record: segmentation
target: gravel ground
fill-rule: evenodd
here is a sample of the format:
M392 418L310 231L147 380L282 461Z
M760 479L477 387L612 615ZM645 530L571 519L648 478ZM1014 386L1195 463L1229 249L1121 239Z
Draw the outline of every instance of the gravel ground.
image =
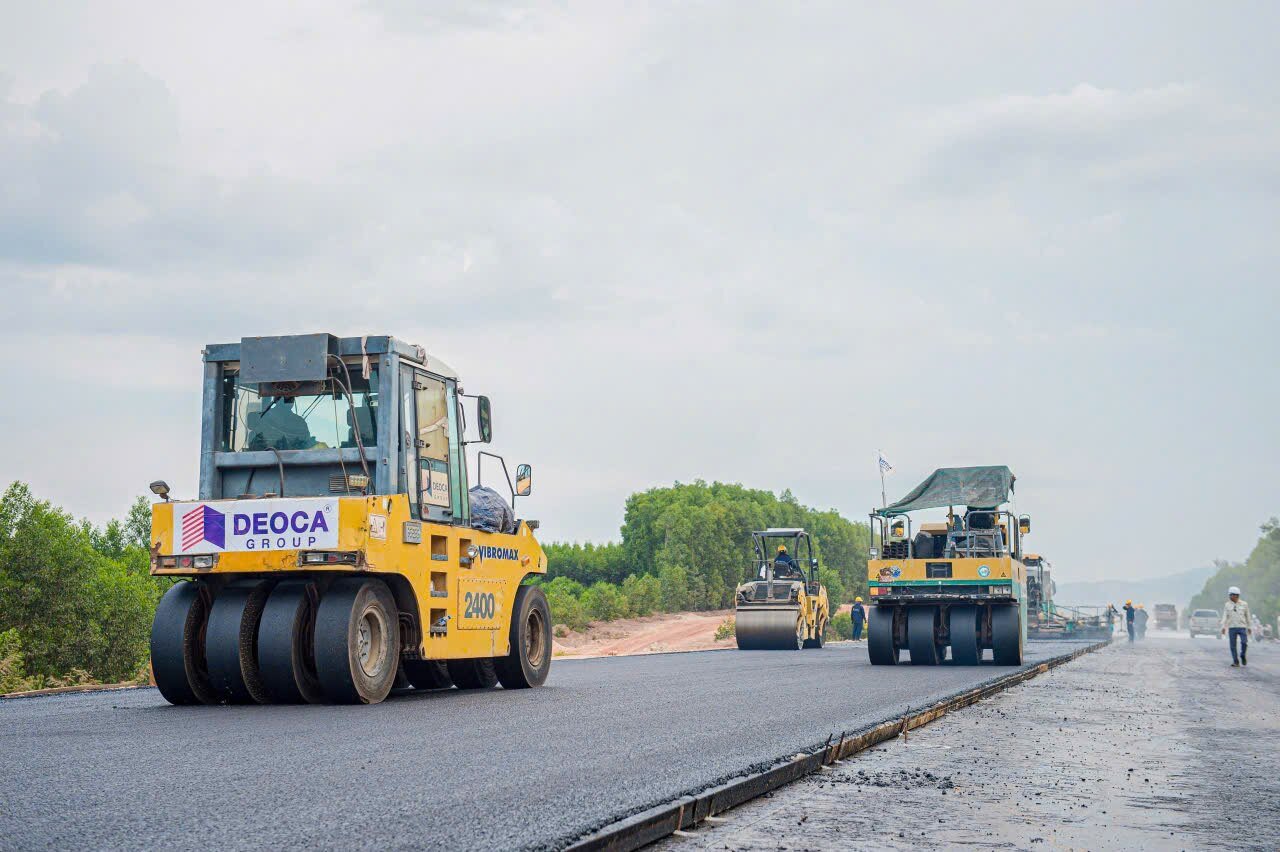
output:
M876 669L868 664L865 646L845 644L801 652L722 651L555 662L545 688L517 691L416 693L375 706L169 707L154 689L0 700L0 848L412 848L483 849L557 846L621 817L773 762L846 731L860 729L1010 672L1002 666ZM1029 648L1031 662L1064 651L1060 642Z
M658 844L660 849L902 849L975 847L985 849L1245 849L1276 850L1280 843L1280 643L1254 644L1248 668L1232 669L1225 642L1149 632L1145 643L1113 645L841 763L836 767L722 815L725 820Z

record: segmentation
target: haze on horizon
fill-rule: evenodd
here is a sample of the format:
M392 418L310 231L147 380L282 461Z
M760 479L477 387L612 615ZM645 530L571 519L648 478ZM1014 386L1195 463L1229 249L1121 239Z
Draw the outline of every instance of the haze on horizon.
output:
M1275 319L1280 308L1280 65L1273 45L1280 9L1269 3L1088 3L874 6L860 4L371 2L285 4L4 3L0 16L0 282L7 297L0 374L11 395L0 413L0 479L28 481L39 495L98 521L121 514L155 477L192 496L198 467L200 347L256 334L392 334L425 347L460 370L468 390L494 398L496 451L535 465L535 494L528 505L549 540L615 538L631 491L701 478L794 493L801 502L861 520L879 500L878 448L897 466L887 490L894 500L938 466L1006 463L1018 474L1018 509L1035 517L1034 547L1054 560L1058 582L1163 575L1249 554L1261 522L1280 511Z

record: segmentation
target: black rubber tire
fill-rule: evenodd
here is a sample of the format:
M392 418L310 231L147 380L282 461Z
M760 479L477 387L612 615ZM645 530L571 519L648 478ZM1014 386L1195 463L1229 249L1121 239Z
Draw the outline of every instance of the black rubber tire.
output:
M271 588L271 583L259 580L234 581L219 593L210 612L206 636L206 650L210 683L222 702L232 704L269 703L270 699L264 687L257 660L257 637L262 611Z
M867 646L871 665L896 665L899 660L900 650L894 643L894 625L895 609L889 606L872 606L868 614L867 635Z
M270 702L283 704L322 703L325 698L315 667L313 635L318 597L313 583L301 581L286 581L277 585L266 600L258 630L257 657L264 690Z
M549 607L543 590L533 586L520 586L517 591L513 608L509 633L510 649L508 655L494 660L495 674L505 689L521 689L542 686L549 673L552 656L552 643Z
M981 663L982 651L980 645L980 610L978 606L965 605L949 607L948 618L952 661L958 665L977 665Z
M991 610L993 657L996 665L1021 665L1023 660L1023 651L1019 608L1015 606L993 606Z
M819 649L823 647L825 638L824 636L826 625L826 621L819 621L816 626L816 631L815 638L805 640L803 648L814 648Z
M420 690L430 690L450 688L454 685L445 662L437 660L403 660L401 664L402 670L413 687Z
M210 684L205 653L205 631L212 595L203 583L187 581L175 583L164 595L158 605L154 616L150 641L151 663L157 687L165 700L175 705L214 704L219 700Z
M946 647L939 645L937 640L940 622L940 609L936 606L912 606L907 608L907 641L911 665L936 665L943 661Z
M448 672L456 687L463 690L489 689L497 685L498 679L492 658L453 660L447 662Z
M400 642L398 609L390 591L382 581L349 577L336 580L321 598L316 617L313 644L317 675L327 700L334 703L355 704L373 704L381 702L392 689L399 666ZM361 633L367 636L367 654L361 654Z

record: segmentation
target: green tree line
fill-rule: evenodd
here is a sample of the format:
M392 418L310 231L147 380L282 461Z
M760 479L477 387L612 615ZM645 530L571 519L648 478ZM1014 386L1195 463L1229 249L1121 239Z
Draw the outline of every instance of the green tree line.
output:
M0 498L0 692L87 681L117 682L144 676L148 652L149 629L157 601L169 583L149 576L150 502L140 497L124 517L97 528L86 520L77 522L70 514L34 496L27 485L14 482Z
M1191 608L1208 608L1220 611L1227 598L1227 589L1234 585L1241 589L1243 599L1249 602L1251 611L1264 623L1276 627L1276 619L1280 614L1280 519L1273 517L1260 526L1261 536L1247 559L1241 563L1218 561L1218 571L1208 579L1203 589L1191 601Z
M813 537L821 580L826 585L833 607L866 592L866 558L871 536L867 524L852 522L833 510L820 511L801 505L788 490L780 495L735 484L697 482L636 492L627 499L619 543L552 543L545 546L549 568L545 585L555 622L578 630L590 621L662 612L731 608L735 587L755 573L750 532L771 527L804 527Z

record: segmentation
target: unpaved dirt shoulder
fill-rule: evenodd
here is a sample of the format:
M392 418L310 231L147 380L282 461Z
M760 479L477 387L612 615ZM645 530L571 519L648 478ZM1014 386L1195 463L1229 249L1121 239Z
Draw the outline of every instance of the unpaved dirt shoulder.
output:
M904 849L965 847L1019 849L1280 849L1280 720L1274 710L1280 700L1280 644L1258 647L1248 669L1229 669L1220 643L1167 638L1130 647L1121 644L1084 657L800 782L724 815L726 821L662 843L660 848L769 849Z
M721 611L670 613L606 622L592 622L587 630L574 632L554 639L553 647L556 658L582 658L731 648L736 646L733 636L716 639L716 631L726 619L733 616L733 610Z

